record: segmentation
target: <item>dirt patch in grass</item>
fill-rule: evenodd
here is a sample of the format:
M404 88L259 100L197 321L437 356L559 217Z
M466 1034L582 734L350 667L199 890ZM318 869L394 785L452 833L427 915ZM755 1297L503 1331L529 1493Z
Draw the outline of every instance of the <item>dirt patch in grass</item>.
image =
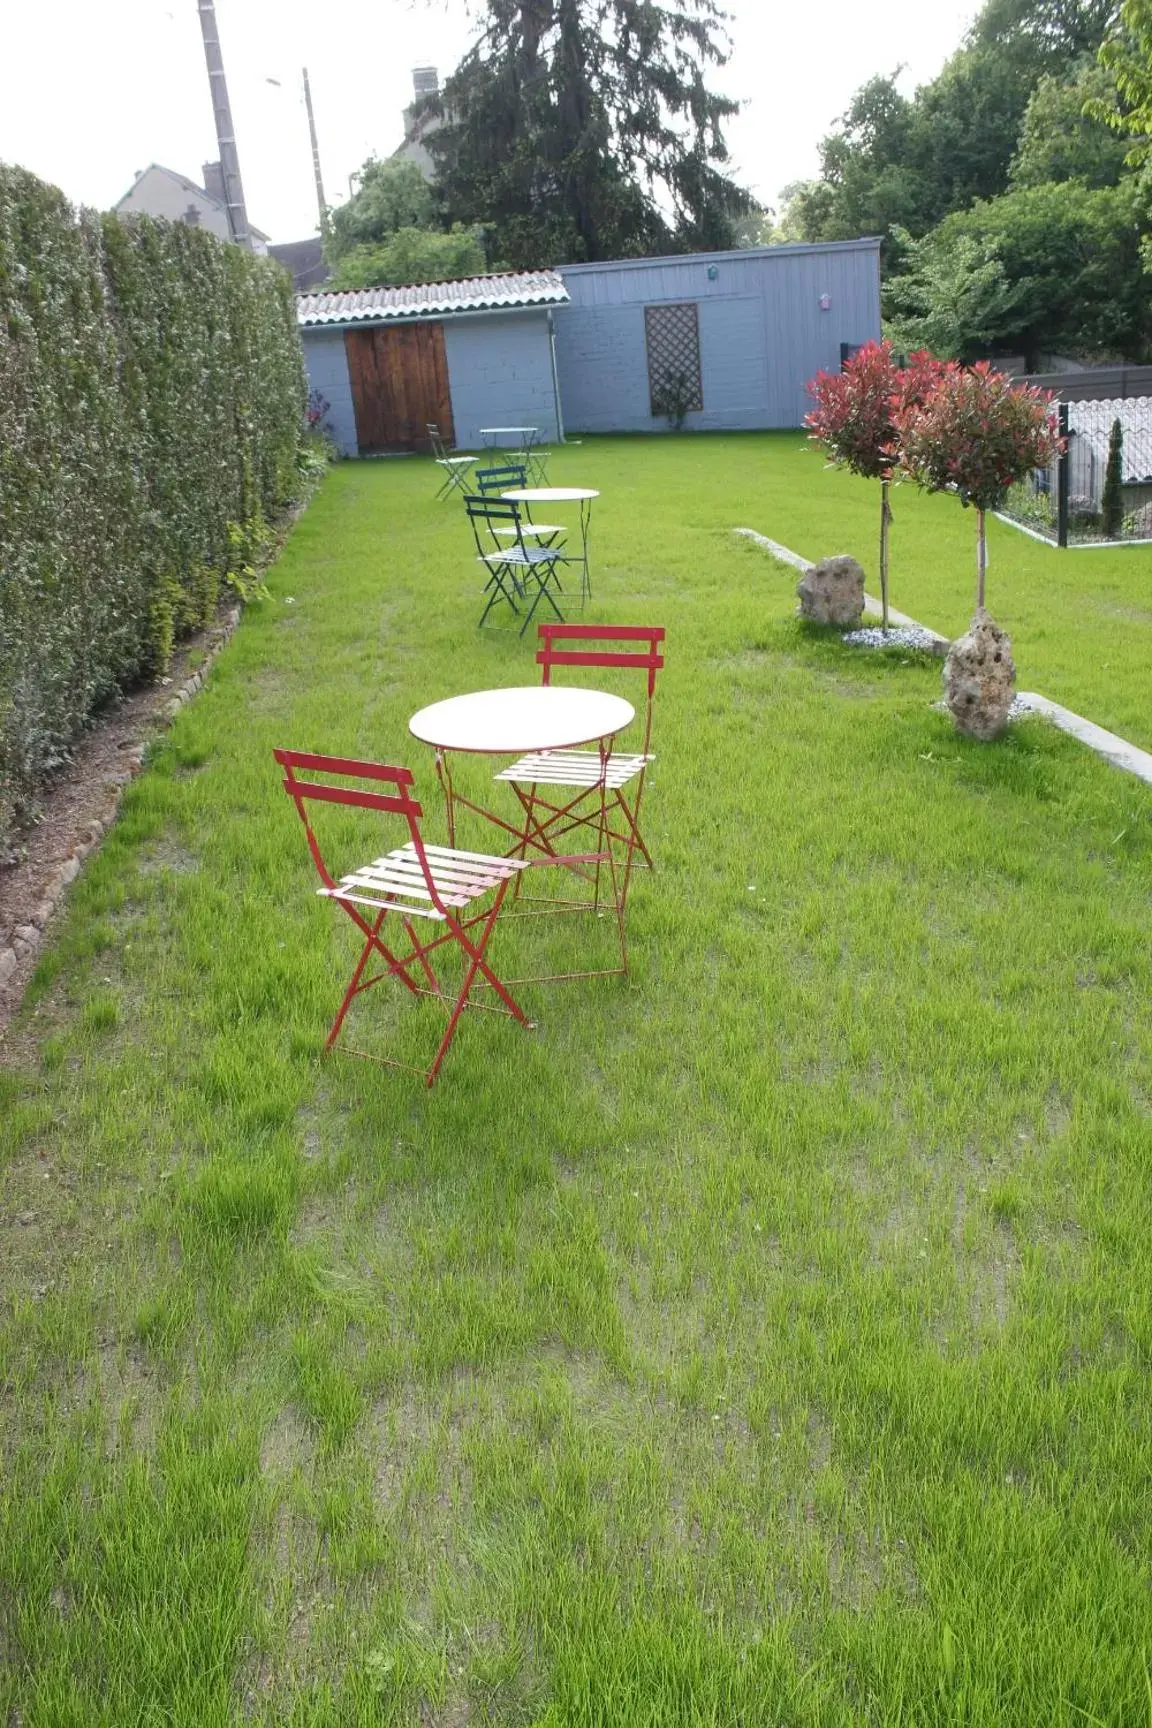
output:
M168 834L149 846L145 855L138 861L137 868L140 874L146 876L167 875L188 875L196 873L201 867L201 860L181 844L175 836Z

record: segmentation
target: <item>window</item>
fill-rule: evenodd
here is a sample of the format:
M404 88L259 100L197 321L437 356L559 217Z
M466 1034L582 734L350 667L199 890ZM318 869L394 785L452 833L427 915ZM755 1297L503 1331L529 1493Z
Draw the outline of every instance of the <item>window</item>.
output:
M682 420L685 413L703 409L698 316L696 303L651 305L645 308L645 326L651 411L654 417L665 416Z

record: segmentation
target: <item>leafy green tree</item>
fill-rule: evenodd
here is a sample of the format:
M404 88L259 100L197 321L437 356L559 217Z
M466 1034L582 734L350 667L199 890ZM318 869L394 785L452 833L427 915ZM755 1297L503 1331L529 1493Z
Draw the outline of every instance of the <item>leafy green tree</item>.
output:
M1011 181L1015 188L1077 179L1092 187L1114 186L1120 181L1131 141L1095 114L1101 104L1110 112L1118 112L1118 96L1115 81L1104 67L1088 62L1070 82L1048 74L1040 81L1029 100L1011 170Z
M483 247L473 231L458 226L446 233L411 227L400 228L378 244L356 246L338 261L330 287L334 289L355 289L381 285L456 280L483 274L487 267Z
M780 192L781 212L775 235L781 240L788 242L809 242L833 238L834 216L836 197L833 187L822 179L793 182Z
M1117 27L1102 44L1099 55L1100 62L1112 75L1127 111L1098 112L1113 127L1136 137L1129 159L1135 164L1145 162L1152 151L1152 0L1123 0Z
M731 246L743 248L766 246L778 243L780 238L775 219L775 212L768 208L753 204L745 215L734 218L731 227Z
M1097 49L1115 24L1121 0L987 0L971 29L974 43L996 46L1034 61L1047 57L1062 64Z
M1125 161L1139 172L1139 183L1145 209L1152 207L1152 0L1123 0L1117 28L1101 46L1098 59L1115 81L1120 103L1114 108L1103 102L1089 104L1094 116L1129 138L1131 144ZM1142 244L1145 269L1152 273L1152 239L1146 236Z
M902 230L896 236L904 245L906 270L888 280L883 295L888 329L896 342L905 348L925 347L939 356L969 361L997 347L1003 352L1017 323L1023 291L1020 285L1009 281L1000 253L998 237L956 232L947 221L920 242Z
M1116 14L1118 0L987 0L964 42L936 78L907 99L897 88L897 74L870 79L858 92L836 128L822 143L820 181L795 189L783 220L807 239L839 239L875 232L886 236L885 265L889 272L900 267L900 255L891 238L899 227L920 238L948 214L1005 192L1032 94L1045 77L1064 79L1085 55L1096 51Z
M333 210L330 216L330 232L327 249L330 262L335 263L358 246L376 247L402 229L432 229L437 226L434 194L419 167L413 161L403 158L383 160L370 158L361 171L359 187L347 203Z
M897 343L929 347L943 356L970 362L989 350L1023 354L1030 370L1037 366L1041 352L1052 350L1143 359L1152 346L1152 305L1141 272L1140 242L1149 215L1130 176L1120 187L1092 189L1076 181L1022 188L948 217L923 239L907 243L907 272L886 284L885 307Z
M728 158L722 127L737 105L710 88L705 73L727 59L721 12L715 0L484 0L481 37L446 84L438 103L444 124L426 140L437 164L437 182L450 218L484 223L497 255L514 267L529 267L561 261L639 255L662 249L714 249L732 243L734 219L747 214L753 201L724 173Z

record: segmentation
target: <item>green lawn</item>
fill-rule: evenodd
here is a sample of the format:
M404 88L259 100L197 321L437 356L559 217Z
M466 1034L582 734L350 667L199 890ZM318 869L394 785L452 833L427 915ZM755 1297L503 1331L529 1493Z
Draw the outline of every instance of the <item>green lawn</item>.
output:
M405 732L413 709L444 694L536 678L529 642L475 630L477 578L458 505L435 505L426 461L346 465L332 472L205 688L174 724L78 883L0 1073L0 1723L36 1728L521 1724L563 1728L1152 1723L1148 1484L1152 1470L1152 792L1034 719L991 748L964 744L937 710L939 663L858 657L794 622L793 576L727 530L747 524L807 554L871 550L874 498L786 437L592 441L555 459L552 478L602 486L594 524L595 612L668 627L646 827L660 870L637 876L629 909L633 975L535 991L533 1034L491 1015L468 1016L434 1092L412 1077L318 1052L356 949L350 925L316 897L303 834L270 758L277 743L409 761L439 838L432 765ZM1146 551L1057 554L993 524L990 604L1015 637L1021 681L1150 746L1148 695L1152 562ZM967 616L973 522L954 501L897 496L893 603L951 631ZM494 947L510 972L529 949L564 962L600 933L564 920L506 925ZM426 1056L435 1023L378 990L360 1006L364 1034Z

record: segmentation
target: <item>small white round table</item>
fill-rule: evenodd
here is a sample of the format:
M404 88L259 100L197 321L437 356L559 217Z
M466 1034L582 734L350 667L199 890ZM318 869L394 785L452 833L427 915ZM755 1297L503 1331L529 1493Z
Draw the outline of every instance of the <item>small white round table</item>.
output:
M534 505L549 505L576 502L580 503L580 526L582 553L581 560L565 560L569 562L580 562L582 567L582 598L587 599L590 595L588 544L592 501L600 496L599 490L585 487L535 487L507 490L500 495L504 501Z
M455 806L459 802L513 835L518 850L527 845L528 833L454 791L448 757L454 752L500 756L515 756L598 743L602 749L636 717L632 703L612 694L569 686L540 685L476 692L439 701L418 711L409 721L409 730L416 739L435 748L437 772L445 792L450 846L455 844Z
M530 479L546 479L546 456L540 449L541 439L539 426L527 426L483 427L479 429L481 438L488 448L505 450L510 458L518 456ZM515 442L503 444L499 441L506 438Z
M488 426L479 428L481 438L485 440L502 436L536 438L539 430L537 426Z

